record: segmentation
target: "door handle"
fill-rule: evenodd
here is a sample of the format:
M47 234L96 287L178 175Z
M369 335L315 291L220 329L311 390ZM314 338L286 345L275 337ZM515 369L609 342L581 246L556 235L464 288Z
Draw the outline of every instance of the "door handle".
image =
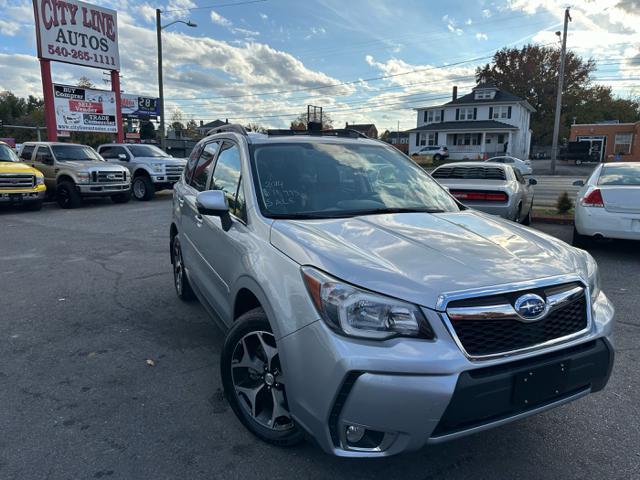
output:
M178 199L179 206L182 207L184 206L184 199L185 198L181 197L176 198Z
M201 226L203 222L203 216L199 213L194 216L196 223L197 226Z

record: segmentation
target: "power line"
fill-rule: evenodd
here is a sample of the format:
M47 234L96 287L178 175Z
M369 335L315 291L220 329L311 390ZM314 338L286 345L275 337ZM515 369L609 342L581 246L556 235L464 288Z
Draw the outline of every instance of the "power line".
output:
M225 7L245 5L265 2L269 0L248 0L234 3L230 3L213 5L196 7L165 10L161 11L164 13L183 11L191 11L209 9L216 9Z

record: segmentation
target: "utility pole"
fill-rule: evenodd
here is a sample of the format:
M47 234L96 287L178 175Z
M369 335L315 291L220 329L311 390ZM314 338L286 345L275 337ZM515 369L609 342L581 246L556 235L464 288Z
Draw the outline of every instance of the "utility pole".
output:
M559 135L561 111L562 97L564 82L564 76L568 22L572 20L570 15L569 8L566 8L564 18L564 26L562 38L562 42L559 73L558 78L558 84L556 102L554 125L552 144L551 165L551 174L555 176L558 150L558 139Z
M162 30L177 23L181 23L193 28L197 27L197 25L191 21L175 20L163 26L161 23L161 10L156 8L156 23L158 67L159 106L160 112L160 137L161 147L164 151L166 147L165 120L163 84L162 61L162 38L161 34Z

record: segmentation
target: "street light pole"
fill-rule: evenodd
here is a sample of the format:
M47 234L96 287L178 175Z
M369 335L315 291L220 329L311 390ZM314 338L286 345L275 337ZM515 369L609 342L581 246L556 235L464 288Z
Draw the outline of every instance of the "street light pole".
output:
M162 30L176 23L182 23L190 27L196 27L197 25L190 21L177 20L169 23L163 26L161 23L161 10L156 8L156 24L158 64L158 78L159 98L160 120L160 142L162 150L166 149L165 115L164 102L162 63L163 56L162 55L162 38L161 34Z
M164 98L163 88L162 57L162 40L161 33L162 29L161 22L161 10L156 8L157 51L158 57L157 66L158 64L158 78L159 98L160 120L160 142L162 150L166 150L165 125Z
M562 42L557 92L555 114L553 135L552 144L551 167L551 174L555 176L558 148L558 140L560 124L562 97L564 82L565 59L566 53L566 47L568 23L571 19L569 11L566 7L564 19L564 29L562 38Z

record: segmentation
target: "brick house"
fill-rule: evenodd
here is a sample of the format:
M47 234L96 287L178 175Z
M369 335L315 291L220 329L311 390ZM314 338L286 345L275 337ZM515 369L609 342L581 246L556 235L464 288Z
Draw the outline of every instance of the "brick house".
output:
M633 123L606 123L584 124L575 124L571 126L570 137L570 141L587 141L591 143L593 150L600 153L600 161L613 161L617 153L621 153L621 161L640 161L640 122Z
M390 132L386 140L389 143L405 154L408 154L409 148L409 134L406 132L401 132L393 131L395 132Z

